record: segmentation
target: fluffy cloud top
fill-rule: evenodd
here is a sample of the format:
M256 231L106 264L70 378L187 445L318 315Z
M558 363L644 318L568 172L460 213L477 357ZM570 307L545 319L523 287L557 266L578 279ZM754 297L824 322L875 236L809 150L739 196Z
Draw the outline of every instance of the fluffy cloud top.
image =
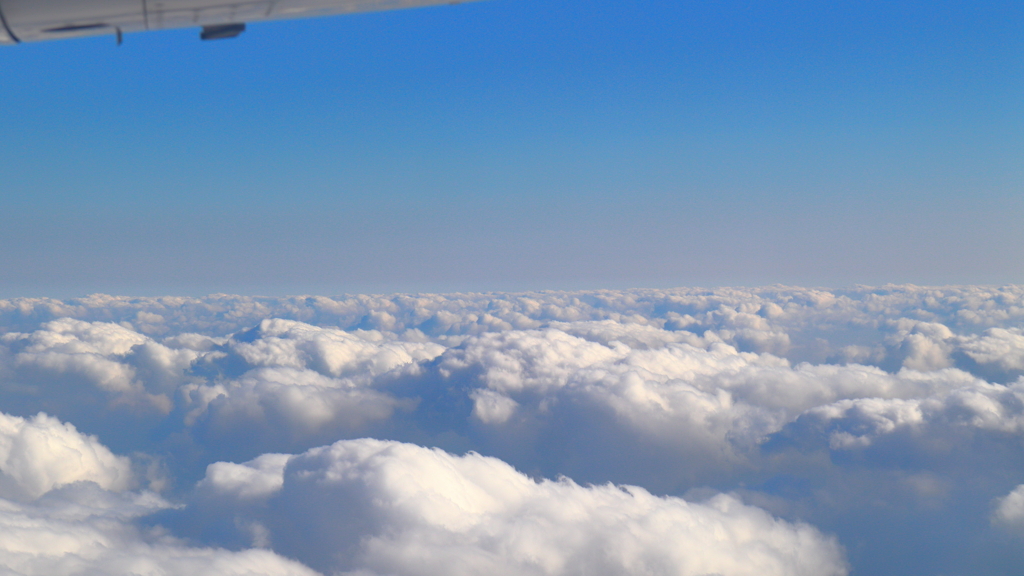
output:
M898 399L868 398L842 401L808 410L801 418L818 421L830 430L830 444L835 449L868 446L874 438L901 430L912 430L919 433L927 433L926 427L942 427L954 429L976 429L1014 435L1024 435L1024 381L1007 386L974 381L945 392L934 393L926 398ZM953 373L954 378L963 379L963 374Z
M132 476L130 463L127 458L116 456L94 437L81 434L73 426L41 413L30 419L11 416L0 413L0 496L8 498L34 499L55 488L79 481L94 482L106 490L121 491L131 484Z
M74 427L42 413L29 420L0 413L0 573L23 576L63 576L99 574L245 576L314 576L313 570L266 550L230 551L205 547L191 547L158 531L144 532L132 523L135 518L168 508L170 504L152 493L127 493L132 477L130 459L115 455L93 437L80 434Z
M790 524L723 494L702 503L655 496L639 487L581 486L568 479L534 481L502 461L472 453L459 457L437 450L402 443L363 439L335 443L286 459L280 455L268 455L244 464L216 463L198 487L221 498L235 497L244 510L258 496L271 500L259 518L269 529L270 541L326 571L358 574L433 575L499 574L503 575L720 574L761 576L804 575L827 576L847 573L839 544L805 524Z
M1024 484L1021 484L1007 495L997 500L997 506L993 516L993 520L998 523L1020 530L1024 530Z
M191 547L170 537L141 533L129 524L98 516L69 519L46 514L37 509L0 500L0 570L5 574L24 576L83 576L118 575L161 576L316 576L316 571L266 550L253 549L237 552L213 548Z

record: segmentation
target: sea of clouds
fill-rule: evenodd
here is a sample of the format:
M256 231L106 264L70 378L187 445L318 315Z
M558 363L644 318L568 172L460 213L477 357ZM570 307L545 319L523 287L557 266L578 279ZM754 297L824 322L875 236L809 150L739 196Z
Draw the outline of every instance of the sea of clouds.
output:
M718 575L785 576L1011 574L1024 568L1024 287L888 287L830 290L793 287L279 298L235 296L0 300L0 575L128 574L147 575Z

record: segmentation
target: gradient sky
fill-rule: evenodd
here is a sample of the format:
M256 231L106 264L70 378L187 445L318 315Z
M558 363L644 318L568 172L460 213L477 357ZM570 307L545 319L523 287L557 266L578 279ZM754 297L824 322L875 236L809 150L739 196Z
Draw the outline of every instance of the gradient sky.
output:
M251 25L237 40L200 42L194 29L128 35L120 48L111 36L0 48L4 85L0 97L0 297L239 292L263 294L593 288L780 283L840 286L858 283L1024 283L1024 5L1018 2L891 1L887 2L489 0L456 6Z

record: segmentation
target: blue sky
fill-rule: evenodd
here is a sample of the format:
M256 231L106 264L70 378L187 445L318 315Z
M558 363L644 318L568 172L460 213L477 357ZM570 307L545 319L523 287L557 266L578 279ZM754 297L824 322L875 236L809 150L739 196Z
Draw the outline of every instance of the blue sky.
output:
M0 49L5 88L1 95L0 296L241 292L262 294L534 289L785 283L840 286L858 283L1021 283L1024 204L1024 37L1024 6L1009 2L648 2L489 0L457 6L253 25L234 41L199 42L195 29L129 35L119 48L110 37L22 45Z

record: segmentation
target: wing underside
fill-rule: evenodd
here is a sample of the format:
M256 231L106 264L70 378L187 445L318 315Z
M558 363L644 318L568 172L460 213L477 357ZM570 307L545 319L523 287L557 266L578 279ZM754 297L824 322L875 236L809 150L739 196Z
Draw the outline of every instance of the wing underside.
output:
M250 1L200 0L0 0L0 44L94 35L196 26L213 27L259 21L378 11L456 3L449 0L254 0Z

